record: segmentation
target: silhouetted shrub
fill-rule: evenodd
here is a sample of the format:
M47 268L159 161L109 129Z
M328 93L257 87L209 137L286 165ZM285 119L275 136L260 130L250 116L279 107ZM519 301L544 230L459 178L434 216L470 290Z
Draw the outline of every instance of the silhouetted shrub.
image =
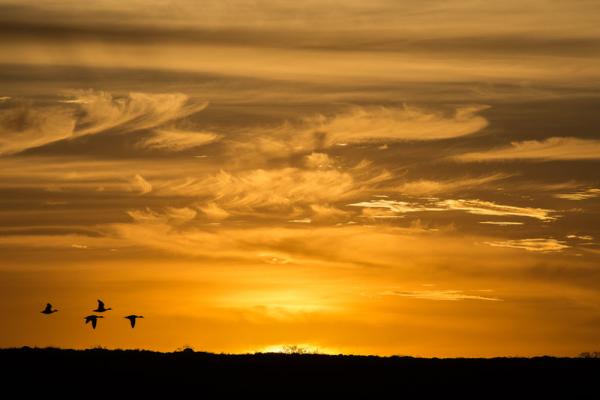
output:
M320 354L320 352L316 349L311 348L302 346L300 345L283 345L282 348L281 352L285 354Z
M193 347L188 345L184 345L184 346L178 348L174 351L177 352L185 353L187 354L194 353L195 351Z
M168 394L163 398L199 398L213 390L220 392L218 398L231 394L241 394L240 398L247 398L249 393L265 399L265 393L272 393L281 398L293 388L294 392L313 396L317 393L330 393L341 399L340 394L360 395L364 398L386 398L395 391L402 394L401 398L426 397L433 392L461 394L470 392L480 398L491 391L504 393L508 399L524 392L532 394L531 398L541 398L540 391L564 398L584 398L576 394L592 389L600 373L600 352L583 353L577 358L561 358L551 357L472 359L466 358L443 359L338 355L309 355L312 350L310 346L296 345L282 346L279 350L288 354L261 353L257 354L215 354L197 351L186 345L171 354L150 351L93 349L83 350L67 350L44 348L0 349L0 360L2 389L6 392L7 387L20 390L42 388L46 398L50 390L61 394L66 390L87 394L91 384L94 394L100 392L112 396L124 387L134 391L133 398L141 398L140 393L147 393L153 398L161 390Z
M579 354L580 359L581 358L592 358L596 359L600 358L600 352L583 352Z

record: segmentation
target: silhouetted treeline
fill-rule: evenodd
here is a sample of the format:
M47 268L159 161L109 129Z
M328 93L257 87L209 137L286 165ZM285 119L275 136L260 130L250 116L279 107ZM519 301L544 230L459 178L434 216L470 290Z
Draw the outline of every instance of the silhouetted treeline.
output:
M73 392L85 397L88 390L96 394L106 394L119 389L139 394L188 394L201 398L210 393L227 394L252 394L281 396L296 395L344 394L381 395L397 399L406 395L427 395L452 393L482 398L502 395L521 396L526 393L539 396L545 394L574 396L588 391L595 392L600 371L600 358L556 358L550 357L474 359L445 359L307 354L262 354L232 355L185 351L167 353L133 350L106 350L102 349L76 350L19 348L0 350L1 383L4 391L18 388L21 395L33 390L62 394Z

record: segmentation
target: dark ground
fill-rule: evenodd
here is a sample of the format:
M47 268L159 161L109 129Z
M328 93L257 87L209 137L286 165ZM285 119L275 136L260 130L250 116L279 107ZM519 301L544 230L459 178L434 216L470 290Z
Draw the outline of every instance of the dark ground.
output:
M296 354L267 354L229 355L186 351L170 353L130 350L74 350L21 348L17 349L0 349L0 391L5 393L17 389L20 396L3 398L20 398L29 392L43 391L47 394L61 394L78 393L81 398L114 393L119 399L124 392L118 389L130 390L138 394L165 394L180 398L220 398L228 394L249 395L275 395L281 399L297 395L352 394L367 398L380 398L385 393L385 398L420 397L436 394L451 394L481 398L502 396L519 397L528 393L536 398L543 394L560 395L564 398L582 398L584 393L590 393L583 398L597 398L600 380L600 359L538 357L532 358L456 359L431 359L404 357L390 357Z

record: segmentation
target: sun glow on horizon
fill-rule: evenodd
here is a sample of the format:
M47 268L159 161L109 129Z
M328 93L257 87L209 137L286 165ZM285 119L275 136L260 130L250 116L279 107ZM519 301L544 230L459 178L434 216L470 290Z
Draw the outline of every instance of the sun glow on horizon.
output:
M319 346L311 344L301 343L303 344L282 344L270 345L263 348L254 353L272 353L295 354L327 354L325 355L342 354L335 350L330 348L326 348Z

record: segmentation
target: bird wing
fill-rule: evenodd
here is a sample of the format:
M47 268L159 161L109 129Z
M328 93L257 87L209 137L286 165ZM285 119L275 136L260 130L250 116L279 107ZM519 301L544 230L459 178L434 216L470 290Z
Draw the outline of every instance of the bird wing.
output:
M45 306L44 312L48 312L51 311L52 307L53 306L49 303L47 303L46 308Z
M93 329L95 329L96 328L97 320L96 318L95 318L91 320Z
M86 324L90 322L91 320L91 318L89 317L85 317L85 322Z
M135 327L136 319L135 317L129 317L130 323L131 323L131 327L133 328Z
M104 309L104 302L100 300L97 300L98 304L98 308L100 309Z

